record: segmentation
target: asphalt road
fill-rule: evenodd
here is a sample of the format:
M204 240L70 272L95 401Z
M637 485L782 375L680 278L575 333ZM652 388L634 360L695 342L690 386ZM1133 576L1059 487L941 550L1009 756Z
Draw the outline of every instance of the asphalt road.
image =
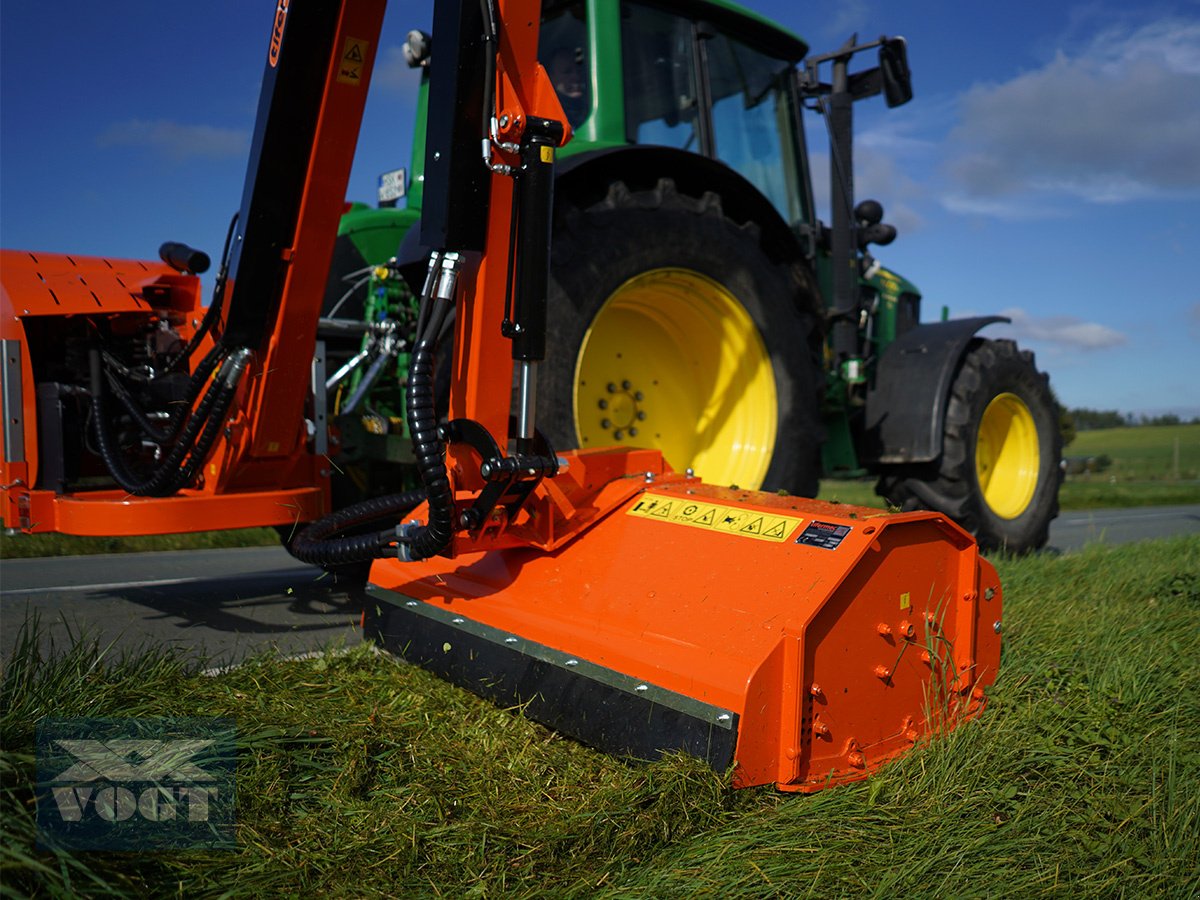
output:
M300 654L338 643L358 643L361 604L317 569L298 563L279 547L135 554L3 561L0 567L0 656L7 660L23 623L36 614L40 622L43 648L63 647L75 635L86 635L119 652L147 645L174 645L214 666L229 664L255 652L273 648L284 654ZM1200 505L1064 513L1051 525L1050 546L1065 553L1091 543L1115 544L1174 535L1200 533Z

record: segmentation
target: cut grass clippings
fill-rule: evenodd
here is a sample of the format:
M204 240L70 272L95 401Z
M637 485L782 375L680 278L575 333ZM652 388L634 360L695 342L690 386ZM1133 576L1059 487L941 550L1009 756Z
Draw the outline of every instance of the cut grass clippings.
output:
M684 758L636 768L603 756L367 648L296 662L264 657L208 678L169 653L97 662L98 648L84 643L53 659L39 659L30 634L5 672L0 689L4 836L0 871L6 891L52 895L103 894L415 896L517 895L653 897L670 896L1196 896L1200 886L1200 538L1190 537L1118 547L1093 547L1076 554L1000 560L1006 626L1002 668L985 714L859 783L807 796L785 796L767 788L732 792L725 779ZM237 851L58 855L33 850L33 733L42 716L219 716L236 718L239 738Z

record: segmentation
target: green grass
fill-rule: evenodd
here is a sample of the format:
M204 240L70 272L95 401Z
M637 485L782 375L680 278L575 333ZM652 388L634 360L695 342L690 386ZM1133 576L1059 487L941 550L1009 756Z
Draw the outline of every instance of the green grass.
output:
M181 534L114 537L87 537L49 533L29 534L9 534L0 529L0 559L7 559L159 551L207 549L258 546L279 546L281 536L272 528L249 528Z
M783 796L771 790L730 791L723 779L687 759L634 768L584 748L413 669L363 650L291 663L266 657L214 677L202 677L174 656L159 653L96 664L97 648L84 644L51 661L39 660L28 643L5 672L0 693L4 826L0 875L9 891L64 896L86 893L218 895L675 897L700 896L1195 897L1200 889L1200 537L1001 561L1006 627L1002 668L986 714L861 782L810 796ZM33 728L44 715L207 715L237 717L240 745L238 785L240 849L230 852L53 855L34 851L30 792Z

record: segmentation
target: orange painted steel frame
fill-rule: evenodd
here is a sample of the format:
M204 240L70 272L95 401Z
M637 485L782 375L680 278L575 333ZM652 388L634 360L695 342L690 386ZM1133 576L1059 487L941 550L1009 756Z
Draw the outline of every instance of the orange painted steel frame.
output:
M199 310L199 279L180 275L162 264L48 254L5 251L1 268L0 332L5 352L5 445L0 471L0 515L8 527L96 535L180 532L312 521L329 510L329 462L306 445L305 407L317 327L328 271L385 6L385 0L343 2L327 70L316 132L293 241L281 253L287 272L281 296L262 300L278 304L270 337L256 352L223 435L205 465L202 485L167 498L135 497L116 490L63 493L37 489L39 470L35 369L26 332L31 318L62 317L64 329L73 317L152 319L164 305L179 319L178 331L186 341ZM358 80L341 77L341 50L351 38L365 51ZM277 54L278 34L273 25L270 44Z

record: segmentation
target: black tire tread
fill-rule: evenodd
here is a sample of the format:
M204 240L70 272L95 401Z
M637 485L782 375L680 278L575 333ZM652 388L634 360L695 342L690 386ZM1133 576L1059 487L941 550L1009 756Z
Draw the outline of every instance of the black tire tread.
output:
M937 463L927 466L894 466L882 471L876 492L903 510L928 509L943 512L973 534L984 551L1000 550L1018 554L1042 548L1047 543L1050 523L1059 513L1058 492L1062 480L1061 459L1062 446L1055 405L1046 375L1037 370L1033 352L1019 349L1014 341L977 339L968 347L953 381L946 414L942 453ZM1038 483L1029 506L1021 516L1011 520L1001 519L988 509L978 486L974 458L979 415L992 398L1005 390L1017 394L1029 408L1037 425L1041 460Z

